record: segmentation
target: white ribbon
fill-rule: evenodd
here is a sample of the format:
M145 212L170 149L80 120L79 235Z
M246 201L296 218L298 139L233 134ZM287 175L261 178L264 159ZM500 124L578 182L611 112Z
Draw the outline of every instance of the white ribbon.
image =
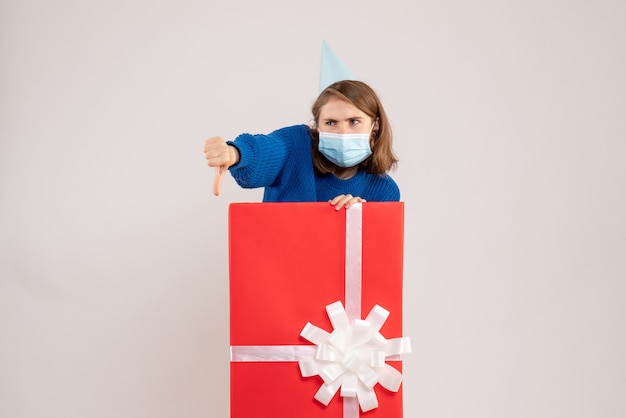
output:
M394 392L398 391L403 377L397 369L385 363L386 358L410 352L410 340L407 336L388 340L379 333L390 312L378 305L374 306L365 320L358 319L351 322L341 302L337 301L325 307L334 330L329 333L310 323L306 324L300 335L317 346L317 351L314 358L298 361L303 378L318 375L324 380L314 398L326 406L339 390L343 398L357 398L362 411L365 412L378 407L378 401L373 387L378 383L385 388Z
M362 203L357 203L349 208L346 212L346 246L345 269L345 301L347 314L350 320L361 319L362 272Z
M338 391L343 398L343 418L359 418L359 404L364 413L379 406L373 387L378 383L385 388L394 392L398 392L402 379L401 373L384 361L401 359L401 355L411 351L409 337L394 338L388 340L379 333L390 312L378 305L374 306L365 320L361 320L362 250L362 206L359 202L346 211L345 309L339 300L325 307L334 330L330 333L309 323L305 325L300 335L315 345L311 346L296 345L266 346L231 346L231 362L260 362L298 361L302 376L306 377L320 375L324 382L313 398L327 406Z

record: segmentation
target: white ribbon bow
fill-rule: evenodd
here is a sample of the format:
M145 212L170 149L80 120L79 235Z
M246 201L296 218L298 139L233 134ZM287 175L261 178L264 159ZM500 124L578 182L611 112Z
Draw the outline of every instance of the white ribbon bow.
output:
M339 389L342 397L356 397L363 412L378 408L378 402L374 387L377 383L390 391L397 392L402 381L402 374L395 368L385 363L386 358L411 352L409 337L386 339L379 332L390 313L379 305L374 306L365 320L356 319L351 325L342 303L338 301L325 307L334 330L330 333L310 323L306 324L300 335L317 346L315 358L299 361L300 370L303 377L320 376L324 382L316 393L315 399L327 406Z

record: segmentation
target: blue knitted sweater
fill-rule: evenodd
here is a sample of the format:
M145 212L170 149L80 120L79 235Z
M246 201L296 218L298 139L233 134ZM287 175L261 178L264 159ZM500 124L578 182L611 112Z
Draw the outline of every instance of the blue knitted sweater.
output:
M327 201L341 194L349 194L360 197L368 201L399 201L400 197L399 187L388 174L381 175L369 174L360 169L352 178L345 180L340 179L331 174L320 174L315 171L312 161L312 143L306 124L279 129L267 135L242 134L228 143L235 146L240 154L240 161L228 169L240 187L249 188L265 187L263 202L304 202Z

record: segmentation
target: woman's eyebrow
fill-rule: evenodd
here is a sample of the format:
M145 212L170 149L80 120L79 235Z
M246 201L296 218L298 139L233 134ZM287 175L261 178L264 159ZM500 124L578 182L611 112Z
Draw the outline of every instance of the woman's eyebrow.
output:
M365 118L361 116L351 116L353 117L348 117L343 120L347 120L345 121L353 120L361 120ZM337 121L337 119L336 118L328 117L327 118L323 118L322 120L327 121Z

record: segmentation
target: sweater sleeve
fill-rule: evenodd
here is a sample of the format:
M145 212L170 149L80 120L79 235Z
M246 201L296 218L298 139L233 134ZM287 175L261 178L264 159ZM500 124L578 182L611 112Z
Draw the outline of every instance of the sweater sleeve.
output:
M240 161L229 169L233 177L240 186L246 188L268 187L274 182L286 163L293 143L293 138L303 129L307 129L303 126L297 126L280 129L266 135L241 134L233 141L227 141L238 149L240 156Z
M368 197L367 201L377 201L381 202L388 201L400 201L400 191L396 182L387 174L381 175L370 175L371 178L367 192Z

